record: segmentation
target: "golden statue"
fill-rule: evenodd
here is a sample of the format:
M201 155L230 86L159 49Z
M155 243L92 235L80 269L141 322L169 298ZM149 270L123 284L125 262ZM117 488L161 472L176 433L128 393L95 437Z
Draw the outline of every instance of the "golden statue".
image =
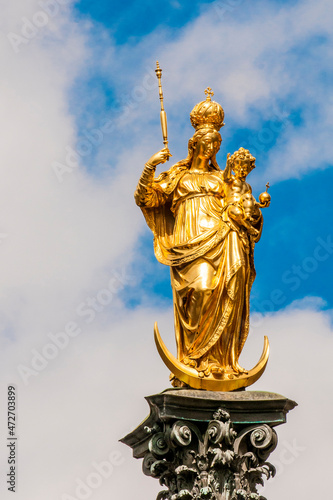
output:
M268 341L266 336L262 357L254 369L247 371L242 368L238 361L249 331L249 306L250 292L255 276L253 255L255 243L260 239L263 222L261 208L270 206L270 195L266 192L261 194L258 203L253 197L251 187L246 180L247 175L255 168L255 159L248 150L241 148L232 155L228 155L225 171L220 170L216 159L222 140L219 130L223 126L224 112L220 104L211 100L212 93L210 87L206 91L206 99L195 106L190 115L195 132L188 144L188 156L155 178L156 166L167 161L171 155L168 146L152 156L145 165L135 193L135 201L141 209L154 236L154 249L157 260L163 264L170 266L173 295L176 341L177 345L177 360L166 348L155 325L155 340L163 360L173 373L171 377L173 385L214 390L233 390L250 385L259 378L266 366L269 353ZM163 134L166 146L166 116L164 111L165 130Z

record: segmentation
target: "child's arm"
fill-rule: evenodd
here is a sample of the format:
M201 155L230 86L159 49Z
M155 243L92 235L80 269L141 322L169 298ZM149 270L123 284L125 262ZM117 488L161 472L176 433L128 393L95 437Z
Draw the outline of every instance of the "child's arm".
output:
M223 172L223 178L224 182L229 183L230 183L233 181L232 168L232 162L230 159L230 153L228 153L227 157L227 161L225 170Z

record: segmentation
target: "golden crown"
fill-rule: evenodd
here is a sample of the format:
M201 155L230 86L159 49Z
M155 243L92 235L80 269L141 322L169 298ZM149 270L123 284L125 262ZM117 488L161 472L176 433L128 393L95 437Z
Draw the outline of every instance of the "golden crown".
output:
M211 100L211 98L214 94L209 86L205 91L206 96L206 100L199 103L194 107L190 114L190 118L192 126L197 130L205 127L214 129L218 131L224 125L223 121L224 117L224 113L223 109L220 104L216 102Z

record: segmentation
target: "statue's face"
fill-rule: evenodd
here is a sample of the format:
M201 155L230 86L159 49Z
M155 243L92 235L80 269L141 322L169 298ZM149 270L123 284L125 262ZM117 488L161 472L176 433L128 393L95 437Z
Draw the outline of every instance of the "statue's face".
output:
M206 134L201 138L197 142L196 148L198 152L198 157L205 159L209 159L213 156L219 151L220 147L220 136L215 132L213 131Z
M236 159L234 162L233 169L237 178L244 180L249 173L252 169L251 167L251 163L247 160Z

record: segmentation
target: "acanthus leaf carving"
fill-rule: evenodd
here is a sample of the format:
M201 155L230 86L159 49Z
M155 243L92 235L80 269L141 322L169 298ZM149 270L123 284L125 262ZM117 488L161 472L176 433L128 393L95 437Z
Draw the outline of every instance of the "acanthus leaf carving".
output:
M223 409L219 409L208 423L198 425L190 421L180 420L163 423L158 430L155 426L155 431L149 441L149 450L144 459L144 473L159 479L161 484L167 488L159 493L156 500L266 500L257 491L257 484L263 484L263 477L268 479L274 476L275 468L265 460L270 452L275 448L277 440L275 431L266 424L249 426L237 433L230 419L230 415Z

